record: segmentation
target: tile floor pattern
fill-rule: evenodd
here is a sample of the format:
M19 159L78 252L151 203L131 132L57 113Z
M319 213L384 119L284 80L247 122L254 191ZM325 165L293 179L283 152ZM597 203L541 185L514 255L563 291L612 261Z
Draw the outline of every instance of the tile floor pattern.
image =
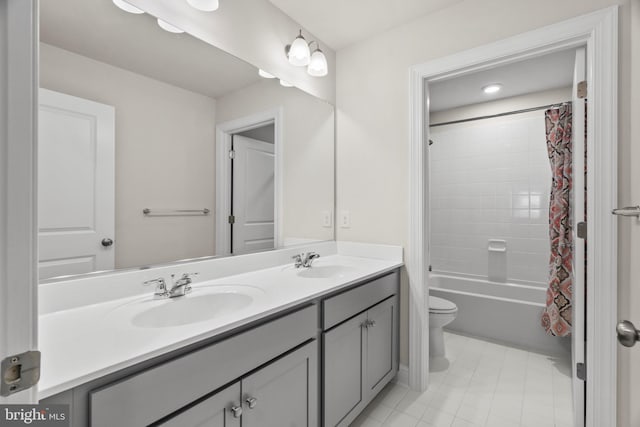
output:
M350 426L355 427L561 427L573 427L572 412L572 398L569 357L560 359L468 337L445 333L445 338L449 367L445 370L431 373L429 389L421 394L396 384L388 385Z

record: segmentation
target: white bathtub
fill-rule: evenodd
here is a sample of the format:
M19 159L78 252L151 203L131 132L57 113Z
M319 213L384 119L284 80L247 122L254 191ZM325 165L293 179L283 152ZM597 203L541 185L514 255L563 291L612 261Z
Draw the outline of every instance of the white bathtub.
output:
M481 337L551 355L558 355L570 352L570 339L548 336L542 328L540 320L545 301L546 291L545 287L506 283L499 283L471 278L435 273L429 273L429 294L455 302L458 308L457 318L444 329L474 336Z

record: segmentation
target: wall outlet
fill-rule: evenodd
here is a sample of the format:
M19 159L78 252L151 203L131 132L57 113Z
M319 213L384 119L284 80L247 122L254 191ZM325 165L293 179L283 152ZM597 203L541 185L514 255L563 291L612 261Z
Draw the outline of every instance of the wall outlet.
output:
M325 227L329 228L332 227L332 218L331 211L324 210L326 211L322 211L322 226Z
M350 222L350 212L345 210L341 211L340 218L340 227L343 228L350 228L351 223Z

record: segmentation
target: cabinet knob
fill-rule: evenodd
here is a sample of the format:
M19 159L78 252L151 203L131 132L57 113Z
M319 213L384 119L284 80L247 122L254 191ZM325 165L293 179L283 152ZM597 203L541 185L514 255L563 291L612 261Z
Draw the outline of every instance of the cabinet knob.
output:
M255 408L255 407L257 403L257 398L253 397L250 397L245 400L250 410L251 409Z
M240 418L243 412L241 407L239 406L234 406L230 408L230 410L232 413L234 418Z
M375 327L376 323L374 320L369 320L369 326L371 327Z

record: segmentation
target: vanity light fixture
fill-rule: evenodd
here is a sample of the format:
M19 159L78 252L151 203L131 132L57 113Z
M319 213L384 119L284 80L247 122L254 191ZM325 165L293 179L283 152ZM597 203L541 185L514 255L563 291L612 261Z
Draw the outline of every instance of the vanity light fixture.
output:
M168 32L177 34L182 33L185 31L165 21L158 18L157 21L158 25L164 30Z
M326 58L319 46L313 51L310 60L307 70L308 74L315 77L322 77L328 75L328 66Z
M293 84L290 83L284 80L280 79L279 81L281 86L286 87L293 87Z
M130 4L124 0L112 0L115 5L122 10L130 13L137 14L141 14L145 13L144 11Z
M502 85L498 83L493 83L495 84L491 84L484 87L482 89L485 94L491 94L496 93L501 90L502 86Z
M322 77L328 75L328 66L326 57L320 48L318 42L315 41L307 42L302 35L302 30L299 30L299 34L293 42L285 47L285 53L288 59L289 63L295 66L307 66L307 71L309 75L316 77ZM315 43L317 48L311 52L311 45Z
M275 76L261 69L259 69L258 72L259 76L267 79L271 79L275 78Z
M310 61L311 54L309 46L302 34L301 29L299 34L296 38L291 44L285 47L285 51L288 58L289 63L295 66L305 66L309 65Z
M187 0L187 3L194 8L202 11L209 12L217 10L219 6L219 0Z

